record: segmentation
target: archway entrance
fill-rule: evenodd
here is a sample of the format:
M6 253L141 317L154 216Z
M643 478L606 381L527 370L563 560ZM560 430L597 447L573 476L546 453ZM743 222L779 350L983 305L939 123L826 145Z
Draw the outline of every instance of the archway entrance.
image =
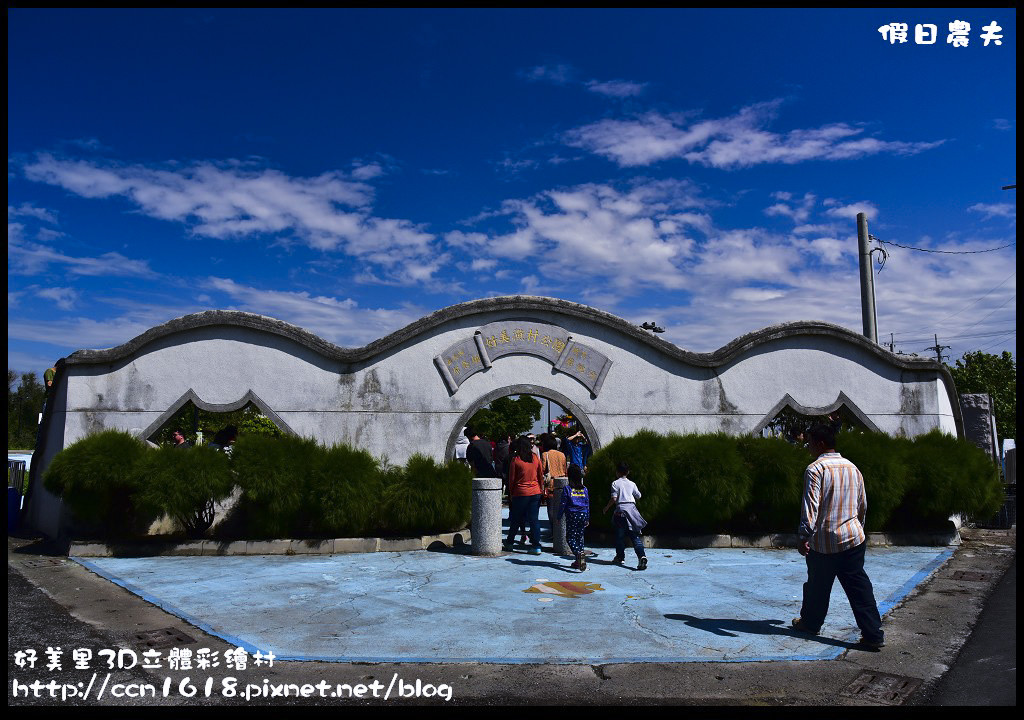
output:
M565 409L578 422L589 441L595 453L601 446L601 442L591 421L577 404L561 393L544 387L533 385L513 385L496 389L476 399L457 420L448 437L444 458L449 459L454 456L456 444L465 426L477 412L499 398L512 395L529 395L539 399L548 399Z

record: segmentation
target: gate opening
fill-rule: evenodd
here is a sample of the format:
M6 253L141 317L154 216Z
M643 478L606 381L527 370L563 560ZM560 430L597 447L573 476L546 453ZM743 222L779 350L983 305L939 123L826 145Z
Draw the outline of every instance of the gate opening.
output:
M198 445L210 442L221 429L230 426L237 428L239 434L257 434L277 437L283 435L283 431L252 402L237 410L225 412L216 412L202 409L190 401L186 403L146 439L156 445L167 445L175 443L173 437L176 432L180 432L187 442Z

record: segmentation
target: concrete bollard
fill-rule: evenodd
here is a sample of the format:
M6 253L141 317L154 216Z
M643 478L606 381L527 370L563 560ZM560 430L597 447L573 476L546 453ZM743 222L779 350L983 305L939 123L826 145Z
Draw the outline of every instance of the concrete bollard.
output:
M568 478L553 478L554 484L553 494L548 503L548 516L552 532L552 552L557 555L573 555L567 541L564 518L559 519L558 515L561 499L562 489L568 485Z
M472 483L471 534L471 551L472 555L497 556L502 552L502 511L501 494L502 482L501 478L473 478Z

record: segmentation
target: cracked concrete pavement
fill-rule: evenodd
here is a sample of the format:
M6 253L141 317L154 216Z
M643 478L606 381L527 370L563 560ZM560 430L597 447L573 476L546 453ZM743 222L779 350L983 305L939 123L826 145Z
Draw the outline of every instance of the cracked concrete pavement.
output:
M450 687L455 704L606 704L629 703L707 705L886 705L885 701L842 694L865 671L919 679L918 696L927 692L949 668L971 631L986 598L1015 555L1015 531L964 530L964 543L894 603L884 619L888 645L878 654L854 649L842 614L850 612L841 591L834 598L824 637L815 642L785 629L799 584L790 570L803 568L795 551L652 551L652 556L682 556L678 565L663 557L644 573L602 562L603 549L585 574L560 571L568 563L547 553L539 558L518 553L493 560L430 551L307 558L159 558L135 559L135 580L152 592L146 600L73 561L42 567L26 565L38 552L26 543L9 539L9 566L111 646L136 647L134 632L175 627L197 640L193 646L225 651L254 641L253 627L310 647L370 647L363 657L334 654L331 660L277 660L272 668L251 668L238 674L240 682L357 683L396 677ZM603 589L574 599L522 591L539 582L597 582ZM880 605L884 605L881 587L907 581L908 565L887 581L880 565L869 565ZM207 674L160 669L144 671L158 684ZM128 559L104 559L102 570L128 584ZM207 566L181 566L179 575L165 574L156 560L205 561ZM259 561L239 569L244 576L228 598L223 591L237 568L226 561ZM474 637L482 638L494 651L484 658L469 652ZM263 700L256 703L338 704L355 700ZM245 701L214 695L209 699L190 699L189 704L237 704ZM295 580L283 595L266 592L267 586L283 577ZM672 588L673 579L692 587L684 608ZM175 587L181 604L196 603L194 616L166 599ZM748 578L731 594L723 571ZM916 561L938 557L943 548L917 549ZM344 592L347 577L367 583L359 593ZM232 672L221 668L208 673L219 683ZM205 616L204 603L223 608L216 616ZM394 702L444 703L439 698L420 698ZM631 618L638 618L645 631L636 639ZM885 548L872 549L868 562L883 558ZM651 647L668 646L664 657L651 656ZM298 570L305 567L318 574L304 580ZM710 648L719 654L702 658L697 650ZM430 656L409 640L426 641ZM39 648L48 642L44 632L34 643ZM282 607L276 618L268 609L275 603ZM491 617L485 604L501 604ZM758 603L776 603L766 612Z

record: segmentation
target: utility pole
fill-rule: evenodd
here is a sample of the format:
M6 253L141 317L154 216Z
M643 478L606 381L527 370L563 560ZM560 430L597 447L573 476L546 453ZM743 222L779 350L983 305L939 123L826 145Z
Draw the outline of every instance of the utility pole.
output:
M942 355L941 351L944 349L950 349L951 346L940 345L937 338L937 334L934 335L935 341L935 345L928 348L927 349L936 351L937 362L942 363Z
M874 290L871 269L871 250L866 217L865 213L858 213L856 217L857 221L858 235L860 280L863 327L863 335L877 344L877 333Z

